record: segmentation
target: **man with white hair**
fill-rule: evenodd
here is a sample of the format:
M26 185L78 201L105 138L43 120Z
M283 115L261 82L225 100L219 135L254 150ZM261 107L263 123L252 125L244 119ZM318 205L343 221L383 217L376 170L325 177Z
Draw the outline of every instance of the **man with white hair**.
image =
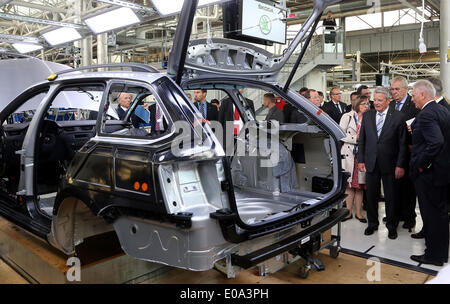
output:
M386 208L386 225L389 231L388 236L391 239L397 239L397 228L399 221L399 203L395 200L394 181L403 177L407 163L406 158L407 140L406 135L407 131L404 114L389 107L389 93L384 87L377 87L374 92L374 105L375 109L365 113L362 121L358 146L358 153L357 157L359 170L366 173L367 197L367 204L366 208L368 217L368 226L363 234L368 235L372 235L378 228L379 223L378 216L378 199L382 180L384 189Z
M450 184L450 113L434 101L436 92L432 83L426 80L420 80L414 85L412 99L416 107L421 110L411 126L412 132L412 152L410 164L410 173L418 195L419 205L424 225L425 243L426 247L424 255L412 255L411 259L419 263L441 266L448 261L449 243L448 208L447 202L448 188Z
M400 221L404 221L403 228L411 230L415 227L416 221L416 215L415 211L416 207L416 194L414 190L414 186L409 176L408 168L406 168L405 177L395 181L396 200L400 202ZM399 111L405 115L405 120L407 121L416 117L419 111L415 106L411 100L411 97L408 93L409 87L406 78L399 76L392 79L390 87L390 92L393 99L390 105L391 109L394 110ZM407 162L409 162L410 156L411 137L408 133L406 146L407 150ZM416 235L412 235L413 239Z

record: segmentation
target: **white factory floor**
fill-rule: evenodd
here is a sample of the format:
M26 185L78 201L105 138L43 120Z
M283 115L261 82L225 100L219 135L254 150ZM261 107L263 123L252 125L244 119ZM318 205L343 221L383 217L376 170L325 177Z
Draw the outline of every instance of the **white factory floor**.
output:
M410 234L407 229L402 228L403 223L401 221L397 230L398 234L398 238L394 240L388 239L388 231L382 219L385 215L385 206L384 202L380 202L379 209L380 224L378 230L372 236L365 236L364 231L367 225L360 222L354 218L342 223L342 230L341 234L342 238L341 243L344 253L347 250L357 255L371 256L381 258L386 262L391 262L395 265L409 267L427 272L432 271L439 271L449 264L445 264L441 267L430 265L421 265L409 259L411 255L420 255L424 253L425 245L424 239L413 239L410 235L415 232L419 232L422 227L422 220L417 206L416 212L417 216L416 221L416 226ZM362 215L367 219L365 210ZM336 234L336 228L334 228L333 234Z

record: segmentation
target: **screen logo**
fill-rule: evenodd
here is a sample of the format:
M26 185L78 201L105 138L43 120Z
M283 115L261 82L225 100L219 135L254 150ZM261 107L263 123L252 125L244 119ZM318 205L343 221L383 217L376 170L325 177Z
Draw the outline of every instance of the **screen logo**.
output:
M259 22L259 27L261 31L264 35L267 35L271 33L272 29L272 23L270 19L267 15L262 15Z

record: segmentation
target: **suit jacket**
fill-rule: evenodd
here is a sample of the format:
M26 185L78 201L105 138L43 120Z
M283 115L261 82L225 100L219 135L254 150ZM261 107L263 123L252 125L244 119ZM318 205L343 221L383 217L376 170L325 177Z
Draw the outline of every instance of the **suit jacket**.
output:
M412 98L408 93L407 98L400 112L401 112L405 115L405 119L408 120L415 118L420 111L416 108L414 103L412 102ZM395 109L396 100L392 100L390 104L391 109Z
M119 120L124 120L126 115L126 111L123 110L121 106L118 106L116 110L117 113L119 117Z
M338 111L333 101L329 101L324 104L322 108L335 122L339 124L340 121L342 116L346 111L347 104L340 102L339 104L342 110L342 113Z
M405 120L409 120L416 117L420 110L416 108L414 103L412 101L412 97L408 94L404 104L403 105L402 109L399 111L405 115ZM407 146L412 145L412 139L411 135L408 131L407 134ZM395 106L396 102L395 100L392 100L390 104L390 108L395 111ZM409 164L410 155L410 151L408 147L407 152L407 158L406 160Z
M407 164L406 158L407 156L407 139L406 135L407 131L404 114L396 110L389 109L385 118L385 120L379 139L377 134L376 121L377 110L370 110L364 114L360 131L360 138L358 144L358 153L357 157L358 163L364 163L366 167L367 172L373 172L378 164L381 174L393 174L396 167L406 168Z
M282 113L283 111L284 121L285 123L289 123L291 122L291 118L292 112L296 110L291 104L287 103L286 103L283 108Z
M277 120L280 124L283 123L284 123L284 116L283 111L280 110L277 106L273 106L269 111L269 112L267 115L265 120L268 121L273 120Z
M156 134L156 128L155 130L156 120L156 103L149 106L150 117L151 129L151 134ZM163 123L164 131L167 130L168 126L166 119L163 119ZM161 115L163 115L162 109L161 111Z
M132 113L131 118L131 122L132 124L135 128L139 128L139 123L142 122L144 122L134 113ZM119 117L119 120L124 120L127 112L123 110L120 104L116 110L116 111Z
M438 104L444 106L449 112L450 110L450 105L444 97Z
M207 117L203 117L207 120L210 121L218 121L219 117L219 113L217 107L208 102L205 101L207 106ZM198 109L199 105L199 102L194 102L194 106ZM202 114L203 116L203 113Z
M435 186L445 186L450 184L450 113L435 102L431 102L419 113L412 125L412 134L413 146L410 164L410 176L414 181L421 174L429 174ZM419 173L419 168L424 169L423 173Z

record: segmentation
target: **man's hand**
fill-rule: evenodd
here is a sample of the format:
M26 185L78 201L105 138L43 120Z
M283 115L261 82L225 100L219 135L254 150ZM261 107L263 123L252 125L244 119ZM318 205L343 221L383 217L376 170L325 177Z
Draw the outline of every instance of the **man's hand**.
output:
M362 163L358 164L358 167L359 171L363 172L367 172L366 171L365 163Z
M150 105L146 103L145 102L143 106L144 108L144 109L148 110L149 106Z
M400 179L404 176L405 172L405 170L403 168L397 167L395 169L395 179Z
M412 133L412 129L411 125L407 125L408 132L411 133Z

